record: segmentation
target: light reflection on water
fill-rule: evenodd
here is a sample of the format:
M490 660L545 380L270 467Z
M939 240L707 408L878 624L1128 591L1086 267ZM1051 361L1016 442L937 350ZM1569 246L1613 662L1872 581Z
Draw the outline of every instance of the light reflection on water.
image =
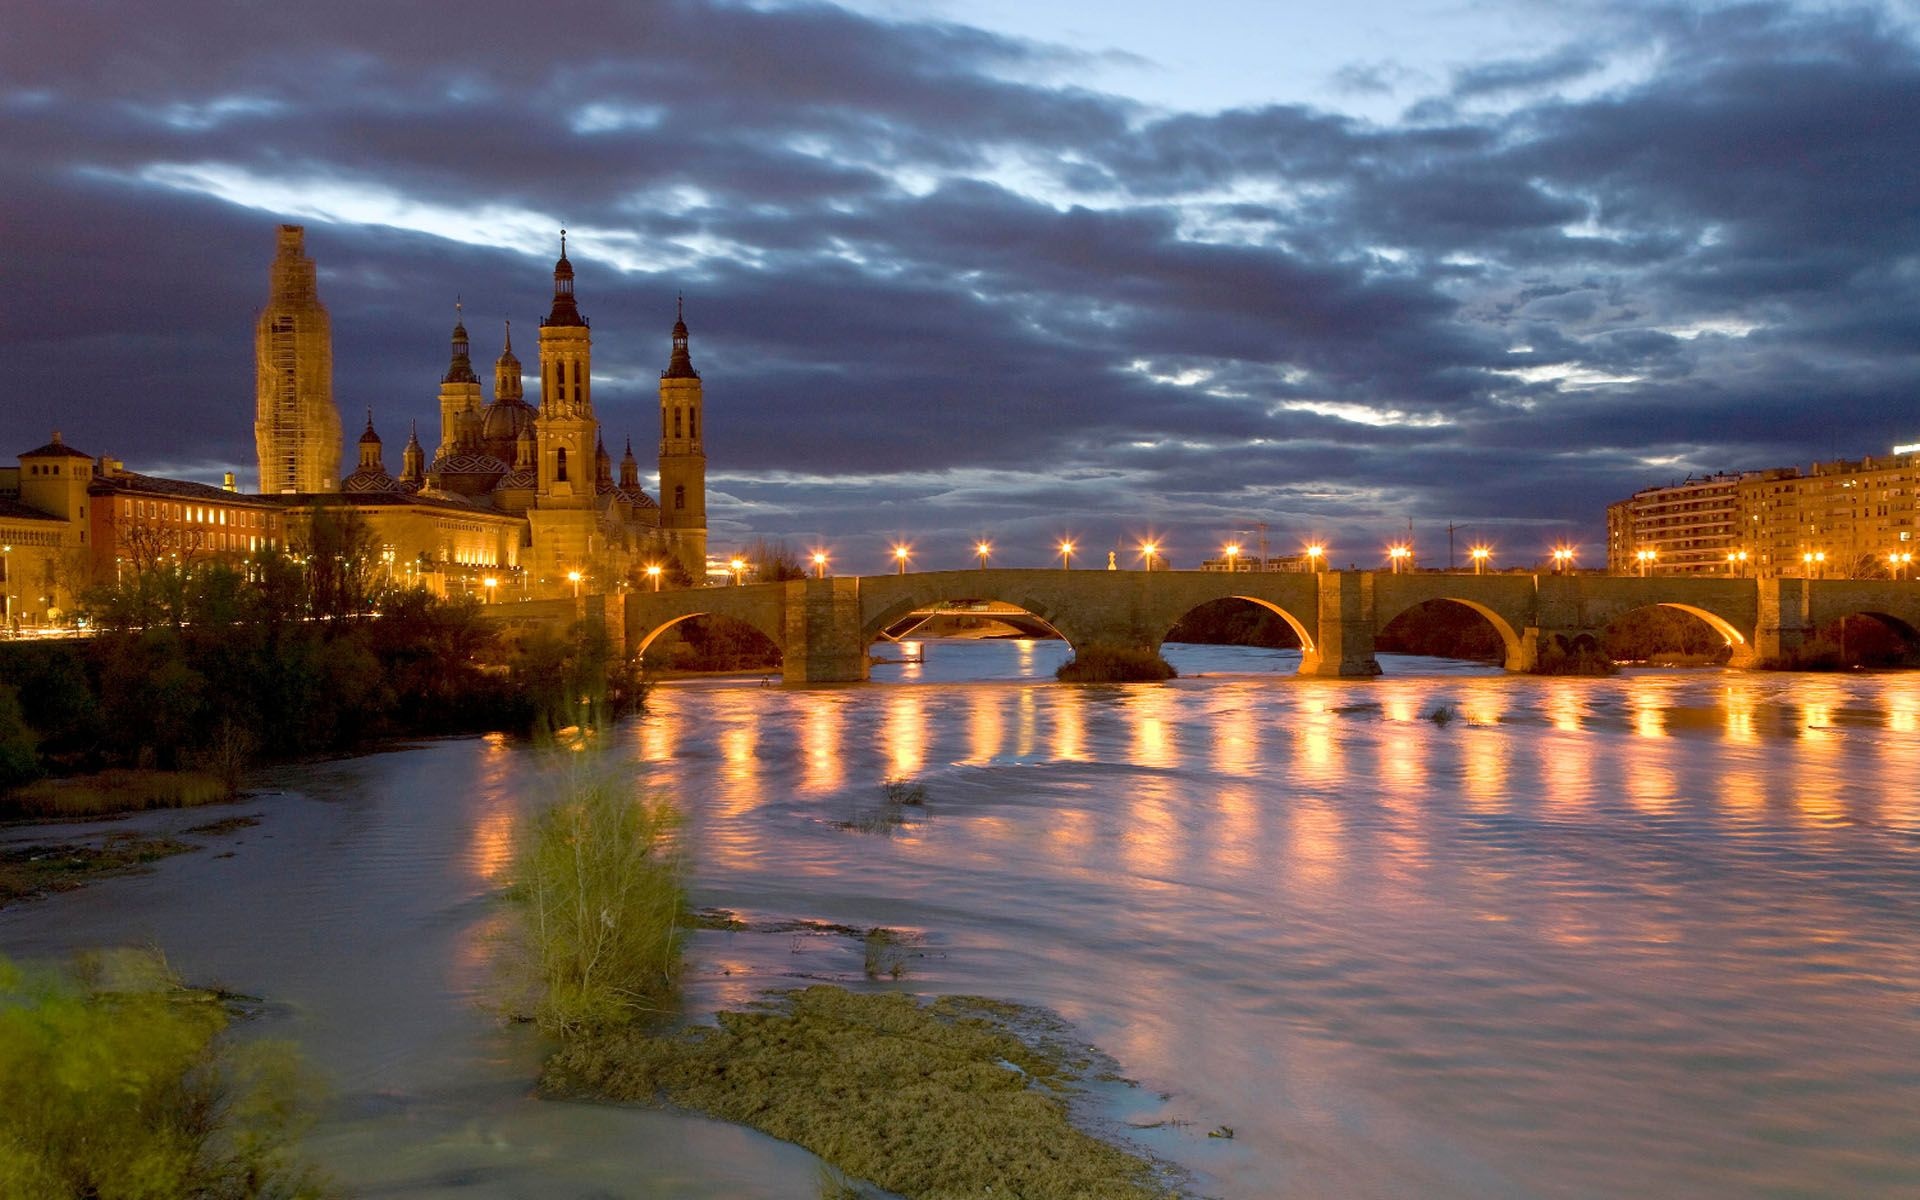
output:
M913 752L933 800L908 846L823 832L810 798L773 796L746 836L761 838L753 871L701 875L712 901L755 911L818 910L815 879L859 877L832 894L830 918L930 929L947 948L919 979L930 990L976 990L1058 1007L1119 1055L1127 1072L1173 1094L1169 1116L1239 1131L1230 1149L1189 1136L1154 1144L1202 1171L1212 1192L1226 1196L1909 1195L1920 1189L1914 1078L1920 1078L1920 890L1915 879L1916 683L1905 675L1814 678L1725 673L1630 673L1614 679L1534 680L1399 659L1374 683L1259 678L1291 663L1202 648L1173 648L1185 678L1162 687L1057 687L1026 682L1051 670L1035 649L929 641L916 683L793 694L776 704L746 689L668 693L656 719L696 725L737 709L781 725L818 696L850 697L843 780L856 797L900 762L894 708L903 692L921 698Z
M641 788L675 794L687 809L696 905L926 934L904 987L982 993L1054 1007L1116 1056L1174 1126L1142 1137L1201 1174L1202 1193L1227 1197L1909 1196L1920 1192L1920 877L1920 677L1651 673L1596 680L1516 678L1432 660L1390 659L1377 682L1289 679L1297 654L1170 647L1184 678L1164 686L1054 686L1058 642L931 642L917 664L877 667L875 686L786 689L720 681L668 686L613 745ZM658 1114L544 1104L525 1095L539 1046L482 1008L509 919L499 902L528 802L548 786L538 754L508 741L479 738L286 772L311 799L262 805L267 824L236 837L233 859L186 855L138 877L0 912L0 948L14 954L152 937L190 974L283 1000L294 1014L266 1033L296 1037L337 1079L343 1106L314 1142L346 1182L390 1196L643 1195L813 1197L808 1157L728 1127ZM866 986L852 940L718 932L695 937L695 1012L820 977ZM895 838L838 828L891 778L919 779L931 800ZM150 813L142 827L178 829L201 819Z

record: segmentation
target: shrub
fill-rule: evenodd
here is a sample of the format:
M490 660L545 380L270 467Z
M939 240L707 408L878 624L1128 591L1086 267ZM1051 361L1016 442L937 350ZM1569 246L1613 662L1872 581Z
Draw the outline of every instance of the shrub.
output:
M15 787L39 777L39 770L35 735L26 724L15 689L0 683L0 796Z
M186 771L111 769L90 775L39 780L12 791L0 805L0 815L52 819L78 819L114 813L155 809L196 807L234 798L225 781L213 775Z
M0 958L0 1078L7 1080L6 1102L0 1105L0 1195L59 1197L216 1197L224 1200L319 1197L327 1190L287 1154L311 1107L311 1087L285 1045L261 1042L235 1043L222 1036L229 1019L219 996L185 988L157 954L123 952L91 958L71 976L26 972Z
M1177 671L1153 649L1102 643L1092 643L1083 647L1076 647L1074 657L1056 669L1056 679L1065 682L1119 682L1162 681L1176 677Z
M1532 669L1533 674L1555 676L1610 676L1618 673L1618 666L1603 650L1584 644L1580 644L1567 651L1562 651L1556 646L1542 648Z
M534 996L533 1017L544 1031L569 1038L669 1011L681 968L681 927L685 903L680 864L671 843L678 816L667 802L643 800L612 780L573 781L567 796L537 816L519 859L515 896L523 907Z

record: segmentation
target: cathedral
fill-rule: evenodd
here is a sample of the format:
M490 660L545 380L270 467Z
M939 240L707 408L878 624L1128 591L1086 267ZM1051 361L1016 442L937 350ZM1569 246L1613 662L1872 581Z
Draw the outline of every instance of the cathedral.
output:
M367 518L389 566L436 590L480 592L483 579L490 599L616 589L670 556L696 585L708 578L702 382L691 362L683 310L673 326L671 356L659 382L661 425L657 464L663 503L643 491L630 437L626 440L617 475L594 409L591 326L578 305L563 232L550 310L538 329L539 405L529 404L509 322L493 371L491 400L473 366L470 339L462 318L453 327L449 364L439 383L439 439L430 460L414 429L401 454L400 475L389 474L371 410L358 442L356 469L336 481L341 425L331 394L331 356L327 315L317 296L313 261L304 254L302 226L281 226L270 301L258 320L256 435L262 493L333 492Z

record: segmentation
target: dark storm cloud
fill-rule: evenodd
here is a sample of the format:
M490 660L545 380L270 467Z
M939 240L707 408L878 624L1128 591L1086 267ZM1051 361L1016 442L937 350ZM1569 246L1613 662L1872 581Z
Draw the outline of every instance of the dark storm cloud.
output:
M299 206L335 323L336 393L349 426L373 405L393 459L413 417L431 443L453 294L464 296L479 359L498 352L498 318L513 317L530 362L551 253L527 239L544 222L574 225L582 302L595 323L597 398L614 449L629 432L645 460L674 292L687 291L696 360L708 378L718 523L734 533L971 535L993 526L1037 554L1063 526L1106 539L1153 524L1193 549L1256 519L1303 530L1339 522L1359 544L1416 517L1592 534L1603 502L1686 469L1775 465L1919 437L1920 60L1910 36L1870 11L1802 11L1786 5L1625 8L1581 44L1529 59L1468 63L1399 123L1376 124L1296 104L1205 114L1158 112L1074 85L1095 59L950 24L879 21L823 5L570 4L541 13L483 0L456 11L366 4L285 6L101 4L22 15L0 45L0 350L16 370L8 427L25 447L55 418L83 448L159 463L251 463L251 316L263 299L273 220ZM1338 75L1349 90L1407 90L1423 81L1392 64L1351 64ZM1619 54L1641 65L1601 89Z

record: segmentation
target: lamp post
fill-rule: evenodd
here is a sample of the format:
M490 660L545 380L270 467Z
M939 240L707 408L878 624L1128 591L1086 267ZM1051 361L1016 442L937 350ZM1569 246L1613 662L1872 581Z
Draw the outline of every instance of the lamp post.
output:
M1643 549L1636 551L1635 557L1638 563L1640 576L1644 578L1648 575L1652 564L1657 557L1657 551L1650 549Z
M1552 552L1555 574L1565 574L1570 570L1573 551L1569 548L1563 546L1555 548Z
M1803 552L1803 576L1809 578L1824 578L1825 551Z
M892 549L897 565L897 573L903 575L907 572L907 567L910 556L910 549L905 545L897 545Z
M1408 558L1410 552L1408 547L1404 545L1394 545L1389 547L1388 554L1390 561L1391 574L1401 574L1402 563Z
M567 578L573 585L574 598L579 599L581 592L581 584L583 577L582 573L578 570L572 570L567 573Z
M1307 545L1305 552L1309 560L1311 573L1320 573L1325 552L1325 547L1317 543Z
M644 570L651 583L654 592L660 591L663 572L661 565L657 564L648 564Z
M1485 546L1476 546L1470 549L1470 556L1473 562L1475 575L1483 574L1484 567L1490 556L1490 548Z
M729 560L729 569L733 576L733 582L735 586L740 586L743 582L744 570L747 564L743 558L736 557Z
M483 583L487 591L487 600L489 604L494 604L496 596L496 590L499 582L497 577L491 576L483 578Z
M1896 580L1908 577L1913 556L1911 552L1895 552L1889 554L1890 576Z
M983 539L977 543L974 549L979 562L980 569L985 570L991 550L991 544Z
M1062 558L1063 570L1070 570L1071 557L1075 548L1074 543L1070 540L1062 540L1059 544L1058 548Z
M824 579L828 557L825 552L816 550L812 555L812 562L815 569L817 579Z
M1145 564L1144 569L1149 572L1154 569L1153 565L1158 549L1157 543L1150 541L1141 544L1141 552Z
M1224 553L1228 563L1228 572L1232 573L1238 570L1237 562L1241 547L1234 543L1230 543L1224 547Z

